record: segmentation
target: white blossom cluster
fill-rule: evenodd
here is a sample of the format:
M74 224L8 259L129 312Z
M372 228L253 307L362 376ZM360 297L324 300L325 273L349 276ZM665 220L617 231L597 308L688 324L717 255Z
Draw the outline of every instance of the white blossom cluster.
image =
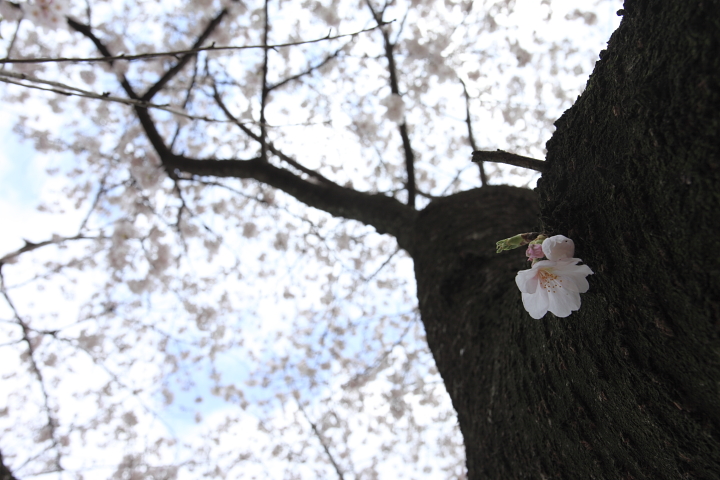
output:
M70 0L32 0L12 4L6 0L0 1L0 15L7 20L16 21L22 18L29 20L32 24L45 30L56 30L66 27L66 18L70 11L71 4Z

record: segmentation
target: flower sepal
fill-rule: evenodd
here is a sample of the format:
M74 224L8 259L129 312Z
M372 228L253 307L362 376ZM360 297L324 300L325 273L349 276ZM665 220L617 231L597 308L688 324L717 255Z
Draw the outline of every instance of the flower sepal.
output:
M529 232L516 235L512 237L496 242L497 253L501 253L502 251L515 249L532 243L541 243L546 237L543 235L536 232Z

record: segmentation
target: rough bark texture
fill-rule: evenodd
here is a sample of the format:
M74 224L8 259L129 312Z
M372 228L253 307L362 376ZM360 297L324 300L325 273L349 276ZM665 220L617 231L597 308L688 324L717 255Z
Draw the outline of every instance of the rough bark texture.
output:
M470 479L720 479L720 122L720 1L626 0L622 24L602 54L585 92L557 123L557 131L548 145L548 167L537 187L541 217L534 216L534 193L506 187L490 187L435 201L418 216L414 249L420 306L429 343L457 411L466 446ZM562 320L550 314L535 321L524 312L513 280L516 270L527 267L521 251L494 254L493 241L536 228L575 239L577 255L595 271L580 311Z

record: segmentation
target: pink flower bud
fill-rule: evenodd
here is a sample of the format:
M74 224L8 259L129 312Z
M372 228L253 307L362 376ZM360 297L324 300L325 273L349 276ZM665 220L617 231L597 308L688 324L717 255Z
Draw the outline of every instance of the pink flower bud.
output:
M542 249L542 244L529 244L526 251L526 255L530 261L530 259L539 259L544 257L544 253Z

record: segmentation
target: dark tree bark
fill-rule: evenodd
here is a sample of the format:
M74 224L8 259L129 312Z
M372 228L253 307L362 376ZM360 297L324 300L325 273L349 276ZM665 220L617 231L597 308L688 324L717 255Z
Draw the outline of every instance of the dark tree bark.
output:
M720 102L720 1L626 0L622 20L577 103L563 115L548 146L547 167L537 187L541 218L536 219L533 193L505 187L483 188L434 202L419 214L413 251L421 310L429 343L457 411L467 451L468 476L472 479L720 479ZM517 270L525 267L522 252L493 253L495 240L533 229L574 238L577 255L595 271L580 311L561 319L549 314L537 321L525 314L513 278Z

